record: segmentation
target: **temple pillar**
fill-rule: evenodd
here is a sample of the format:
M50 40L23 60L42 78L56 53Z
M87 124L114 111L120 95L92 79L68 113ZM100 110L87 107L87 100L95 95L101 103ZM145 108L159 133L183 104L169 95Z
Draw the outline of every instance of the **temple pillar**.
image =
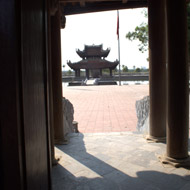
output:
M77 72L77 76L80 77L80 69L78 69Z
M86 78L89 79L89 69L86 69Z
M54 16L51 16L51 54L52 74L53 98L54 126L54 132L55 144L65 144L66 141L64 137L63 119L62 102L62 80L61 61L61 45L60 26L60 13L61 12L57 11Z
M75 71L75 77L77 77L77 70L73 70Z
M102 77L102 69L100 69L100 77Z
M78 70L75 70L75 77L80 77L80 69L76 69Z
M150 77L149 82L150 104L150 111L149 130L149 134L146 139L155 142L165 141L166 137L166 21L165 4L165 0L161 0L157 1L153 0L148 0L148 15L149 37L149 67L150 71L149 76Z
M188 154L188 148L189 126L189 89L188 82L189 84L188 71L188 66L187 31L187 17L186 0L182 0L178 1L166 0L167 4L166 8L167 12L168 40L168 74L167 72L168 80L168 93L167 100L168 104L167 115L167 152L165 157L162 157L162 162L170 164L176 167L185 166L190 165L190 160Z
M48 59L49 61L48 78L49 76L48 80L49 84L48 88L49 92L49 115L50 131L51 145L50 143L51 149L51 161L52 165L56 165L58 162L58 161L55 157L54 140L54 124L53 101L53 93L52 76L52 71L51 54L51 17L50 12L51 9L49 3L51 2L48 2L49 9L48 20Z
M110 77L112 77L112 69L110 67L109 71L110 69Z

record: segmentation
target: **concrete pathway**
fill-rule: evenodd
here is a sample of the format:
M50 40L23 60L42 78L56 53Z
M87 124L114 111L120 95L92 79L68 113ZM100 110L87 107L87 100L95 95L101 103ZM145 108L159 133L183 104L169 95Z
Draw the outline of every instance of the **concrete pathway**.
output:
M139 190L190 190L190 170L182 168L177 169L167 165L163 165L159 162L157 156L165 153L166 149L166 145L161 143L147 143L142 134L135 132L129 132L136 130L136 125L137 121L135 107L135 102L148 94L148 85L131 85L127 86L97 86L63 87L63 95L74 104L75 112L75 120L79 122L79 131L84 133L73 133L68 136L69 141L68 145L64 145L56 146L55 151L56 156L61 158L58 165L54 166L52 170L52 182L53 190Z
M149 85L130 85L116 86L112 86L87 86L67 87L63 86L63 96L70 100L70 101L74 106L74 120L78 122L79 131L83 133L111 132L130 131L136 131L137 119L136 115L135 104L136 100L140 100L141 99L149 94Z
M57 146L55 151L57 156L61 157L59 164L52 169L52 180L53 190L129 190L190 190L190 170L182 168L177 169L170 166L163 165L158 161L157 156L166 152L166 145L159 143L147 143L141 134L136 134L132 132L124 132L122 133L116 132L114 133L104 133L72 134L70 137L69 144Z

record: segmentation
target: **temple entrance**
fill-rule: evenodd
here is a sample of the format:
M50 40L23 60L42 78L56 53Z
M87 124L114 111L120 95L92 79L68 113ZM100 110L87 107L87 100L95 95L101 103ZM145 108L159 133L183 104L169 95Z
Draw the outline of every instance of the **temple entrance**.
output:
M150 32L149 32L151 52L150 63L151 67L151 71L150 78L151 76L150 93L150 109L151 113L150 124L150 132L147 138L149 140L153 142L158 142L165 141L166 137L166 90L166 63L166 36L165 32L166 32L165 28L166 26L165 22L166 20L165 13L163 7L165 7L164 1L160 4L159 8L155 2L155 4L151 2L150 1L149 8L151 13L149 13L149 19L150 21L149 26ZM159 24L160 28L162 28L162 32L161 30L158 38L158 34L155 29L155 23ZM161 46L162 51L162 55L159 57L156 52ZM172 162L172 159L164 158L160 158L164 160L163 162ZM163 97L164 102L160 102L158 98ZM158 91L157 90L153 90L153 86L157 87ZM87 75L86 75L89 79L89 71L87 71ZM159 75L155 74L159 71ZM154 13L157 16L153 17ZM155 10L159 11L155 13ZM155 43L155 39L156 41L158 43ZM159 127L155 126L159 125ZM185 142L183 143L187 143L187 141ZM168 155L170 154L168 151ZM173 143L175 144L174 140ZM157 10L158 7L159 10ZM98 72L97 75L99 74ZM161 117L160 119L158 118ZM186 152L187 154L187 149Z
M63 81L65 76L67 83L69 77L71 82L70 84L71 86L84 84L85 79L89 79L94 80L94 78L98 79L99 84L119 84L119 65L117 64L118 60L118 42L116 30L117 28L117 11L109 11L105 12L93 13L76 15L69 15L67 18L67 24L66 28L61 31L62 35L62 63L64 66ZM133 68L134 64L137 64L135 68L147 68L148 64L147 59L148 53L143 54L139 52L138 47L134 48L130 48L131 42L126 39L124 34L127 33L127 30L132 30L139 24L130 23L130 18L126 12L121 10L120 13L120 26L122 22L122 28L121 43L121 73L123 81L135 81L140 80L139 78L133 79L133 75L138 75ZM70 21L72 24L76 17L76 23L81 23L79 28L71 26ZM138 18L142 17L141 11L136 11L137 12L132 14ZM123 67L125 63L129 68L129 72L123 72ZM130 29L125 29L128 27L124 27L124 20L129 23ZM148 71L145 75L146 79L141 79L148 81ZM71 43L69 39L69 35L72 35L72 39L73 43ZM84 68L85 72L81 71L81 68ZM135 12L135 11L130 10L130 13ZM143 77L139 75L136 77ZM84 23L90 23L87 25ZM74 47L73 44L77 44ZM132 52L128 51L132 49ZM126 73L128 75L125 77ZM91 16L94 14L95 16ZM126 20L123 18L127 18ZM72 73L69 75L67 74Z
M86 0L82 1L74 0L51 1L47 0L30 1L18 0L1 0L0 5L1 9L0 14L0 33L2 51L1 58L1 84L0 147L1 151L0 184L3 190L12 189L25 189L30 190L37 189L94 189L189 189L189 182L187 178L190 172L184 168L190 165L188 144L189 116L189 98L187 52L187 33L186 6L189 1L183 0L178 1L164 0L157 1L153 0L116 0ZM109 135L103 136L90 134L88 137L77 133L74 139L72 138L66 149L63 144L68 143L65 138L63 129L62 98L61 58L60 37L60 27L64 28L65 20L64 15L128 8L148 7L149 27L150 69L150 129L147 139L154 143L148 145L142 137L138 138L138 134L131 133L127 134L116 133L110 137ZM57 175L52 178L55 183L51 184L51 176L52 164L56 164L54 149L55 142L57 146L57 153L63 156L54 168ZM88 97L99 100L93 93L93 89L85 87L83 91L89 92ZM99 106L104 108L105 101L113 99L108 92L103 102L99 102ZM106 111L113 110L113 104L118 105L114 99ZM167 144L154 144L167 138ZM172 169L162 167L162 164L171 164ZM119 96L124 92L116 93L118 101L122 100ZM116 113L119 118L124 107ZM135 149L129 145L129 140L133 144ZM77 99L83 98L79 92ZM157 161L157 153L159 156L160 162ZM182 166L184 169L175 169ZM85 114L92 113L88 110ZM100 110L98 115L102 116ZM137 91L134 96L138 95ZM102 93L102 90L97 92Z
M94 78L100 78L102 75L102 69L98 70L99 69L94 69L92 70L91 71L91 76Z
M77 33L83 40L81 46L75 47L71 50L72 54L71 58L64 58L65 54L70 54L68 47L70 43L68 44L64 41L70 37L66 35L71 33L67 28L62 30L62 46L66 43L66 44L62 51L62 59L67 60L62 64L66 64L64 68L70 69L73 73L73 77L70 82L69 87L63 86L63 96L67 98L74 106L75 121L78 121L78 128L80 132L113 132L132 131L136 131L137 121L135 106L135 102L148 95L148 85L140 87L139 85L132 87L127 85L121 89L111 86L106 86L98 88L96 86L100 84L113 84L111 80L115 80L115 75L118 79L118 59L117 61L118 53L116 28L117 30L117 11L111 11L106 16L106 12L97 15L99 17L105 15L104 17L112 16L116 21L112 23L113 27L111 38L114 41L109 44L115 44L112 49L103 44L97 45L99 43L92 44L94 41L93 34L91 39L85 36L91 32L89 25L85 28L81 25L82 30L78 29ZM103 24L105 20L101 23L98 18L94 23L97 13L93 13L95 18L92 21L94 26L93 30L97 28L97 32L100 36L102 32L98 33L98 26ZM71 20L67 16L67 22L74 20L74 17L78 18L82 23L87 23L88 21L77 16L71 16ZM104 40L106 36L102 34L99 38L96 35L96 41ZM87 79L92 79L87 82L87 87L83 87L84 85L83 81ZM140 54L137 46L135 53L138 52L134 57ZM78 85L76 88L71 86L70 83ZM124 39L122 36L122 44L124 40L128 42L124 35ZM91 40L92 45L84 43ZM136 97L136 93L139 86L140 91ZM109 26L105 26L100 30L105 30ZM99 79L98 83L93 80L94 78ZM137 11L140 16L142 9ZM130 54L129 50L130 46L126 51ZM131 69L135 61L130 65ZM144 57L147 65L146 55ZM75 37L73 43L77 40ZM117 73L114 72L117 67ZM88 15L92 17L92 13ZM107 41L111 39L107 37ZM95 85L94 88L90 85ZM123 24L121 21L121 28ZM107 30L104 34L109 32ZM123 13L124 16L127 13ZM63 37L65 33L66 37ZM116 61L109 61L111 60L116 60ZM77 84L74 82L77 81Z

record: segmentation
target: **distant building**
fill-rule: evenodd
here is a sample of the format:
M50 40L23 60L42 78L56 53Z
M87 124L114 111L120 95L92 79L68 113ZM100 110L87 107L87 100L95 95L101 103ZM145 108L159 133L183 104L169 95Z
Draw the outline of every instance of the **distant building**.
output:
M68 66L75 71L75 75L76 77L80 77L80 69L85 69L86 71L86 78L89 78L90 76L90 72L88 71L92 71L91 72L92 77L101 77L102 75L102 70L105 69L109 69L110 71L110 76L112 76L112 70L114 70L117 66L119 63L117 59L115 62L111 62L106 60L105 57L107 57L110 51L109 47L105 50L102 49L102 45L90 45L92 46L85 45L83 51L77 49L76 52L82 59L81 61L74 63L73 63L70 61L67 62Z

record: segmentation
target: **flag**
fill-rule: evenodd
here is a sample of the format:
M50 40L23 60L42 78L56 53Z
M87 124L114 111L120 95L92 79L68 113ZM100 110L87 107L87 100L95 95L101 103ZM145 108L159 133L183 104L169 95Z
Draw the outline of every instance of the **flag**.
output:
M118 39L119 39L119 11L117 9L117 33L116 31Z

